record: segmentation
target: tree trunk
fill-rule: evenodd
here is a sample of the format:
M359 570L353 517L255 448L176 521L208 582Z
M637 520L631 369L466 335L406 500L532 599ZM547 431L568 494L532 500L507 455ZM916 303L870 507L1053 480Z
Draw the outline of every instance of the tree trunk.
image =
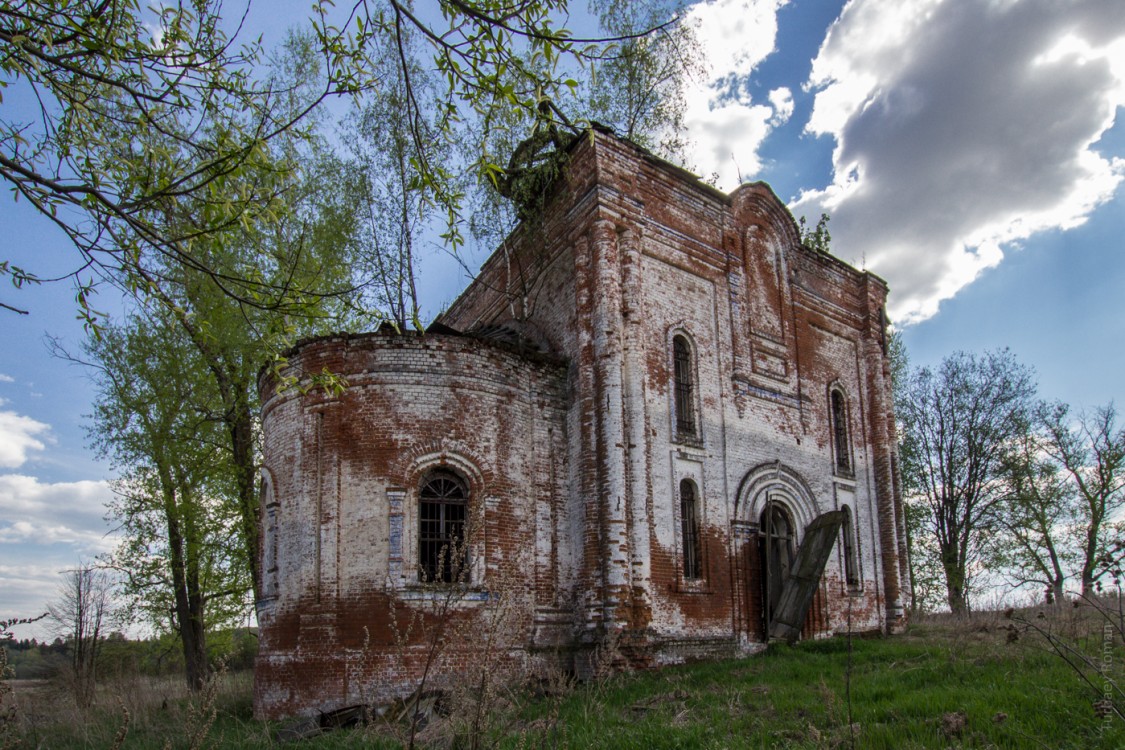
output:
M227 415L236 474L244 551L248 563L255 599L261 598L261 579L259 557L259 492L254 447L254 423L248 395L250 384L232 383L233 403L229 405Z
M920 608L917 594L916 571L916 567L915 556L913 546L912 534L908 532L906 538L908 564L909 582L911 600L910 609L912 615L917 614Z
M968 609L965 588L966 576L962 557L958 555L956 550L951 551L943 550L942 559L943 570L945 575L947 592L947 602L953 615L962 616L968 613Z
M1051 582L1050 590L1055 604L1061 604L1065 599L1065 577L1059 577Z
M250 390L254 384L253 376L246 378L240 373L243 363L238 360L238 355L225 354L213 346L185 312L181 311L178 318L212 373L223 407L223 421L230 439L231 456L235 469L244 555L249 569L255 600L261 597L259 554L259 501L257 485L257 468L254 449L254 416L252 412Z
M188 610L186 620L181 621L180 629L185 661L185 675L189 688L193 691L198 691L203 688L210 674L206 651L206 638L204 616L204 599L199 589L199 585L197 571L192 571L188 576Z
M175 617L185 661L185 676L189 690L198 691L205 685L208 674L205 646L205 630L203 616L203 598L199 589L198 567L190 548L191 542L185 535L180 516L184 509L177 501L171 478L166 471L161 471L164 486L165 515L167 524L171 571L173 581Z
M169 522L169 538L172 561L172 571L175 594L175 609L177 629L180 639L185 662L185 677L189 689L196 691L201 690L208 676L208 669L205 646L205 630L203 618L203 599L200 593L197 574L188 574L184 551L184 540L179 529L179 523Z
M951 611L954 615L963 616L968 613L967 602L965 598L963 587L957 587L952 585L947 582L947 601Z

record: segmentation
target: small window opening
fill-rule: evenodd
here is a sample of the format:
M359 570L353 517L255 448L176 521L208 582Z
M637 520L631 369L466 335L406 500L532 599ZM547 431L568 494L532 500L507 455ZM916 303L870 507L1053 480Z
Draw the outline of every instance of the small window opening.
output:
M259 496L262 500L262 506L264 517L264 528L261 541L262 547L262 595L267 598L278 596L279 590L278 559L278 516L279 508L274 498L272 486L264 477L260 480L259 489Z
M858 588L859 582L858 561L856 551L852 514L849 506L845 505L841 508L844 513L844 518L842 526L844 559L845 577L848 587L852 589Z
M693 405L694 391L692 359L690 347L686 339L682 336L676 336L673 340L674 370L674 388L676 429L679 436L693 437L697 436Z
M847 421L847 410L843 394L837 390L832 390L830 397L831 413L835 454L835 462L837 473L848 474L852 473L849 445Z
M697 579L702 577L702 565L699 532L698 508L695 483L688 479L683 479L680 484L680 498L683 575L685 579Z

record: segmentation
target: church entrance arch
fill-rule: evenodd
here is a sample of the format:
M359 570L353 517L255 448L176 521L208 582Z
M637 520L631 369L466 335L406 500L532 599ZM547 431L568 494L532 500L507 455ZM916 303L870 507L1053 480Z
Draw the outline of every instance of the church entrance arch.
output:
M736 570L734 598L740 603L740 638L749 641L764 641L797 557L805 527L820 514L820 508L807 484L799 474L779 461L757 466L748 473L740 484L736 502L733 538Z

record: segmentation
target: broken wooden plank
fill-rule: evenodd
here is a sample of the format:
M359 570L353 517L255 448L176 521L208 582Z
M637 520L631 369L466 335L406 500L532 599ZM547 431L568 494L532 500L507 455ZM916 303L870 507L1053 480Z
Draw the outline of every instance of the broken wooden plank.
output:
M816 518L806 527L803 539L788 579L784 585L779 602L768 630L770 639L784 639L792 644L800 635L805 618L815 595L821 577L845 516L844 511L830 511Z

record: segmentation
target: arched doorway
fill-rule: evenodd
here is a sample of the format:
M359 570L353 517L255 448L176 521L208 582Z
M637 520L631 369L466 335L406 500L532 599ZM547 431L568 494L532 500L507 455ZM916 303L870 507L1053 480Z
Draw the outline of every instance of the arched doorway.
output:
M806 542L806 528L822 512L810 487L798 473L780 461L760 464L748 471L738 488L735 504L735 517L732 521L732 550L734 575L732 579L732 601L737 613L735 633L747 643L768 641L770 625L776 618L787 582L796 577L800 549Z
M762 567L761 585L763 632L767 631L780 599L785 584L789 579L797 548L796 530L792 514L784 503L771 496L767 501L759 519L759 558Z

